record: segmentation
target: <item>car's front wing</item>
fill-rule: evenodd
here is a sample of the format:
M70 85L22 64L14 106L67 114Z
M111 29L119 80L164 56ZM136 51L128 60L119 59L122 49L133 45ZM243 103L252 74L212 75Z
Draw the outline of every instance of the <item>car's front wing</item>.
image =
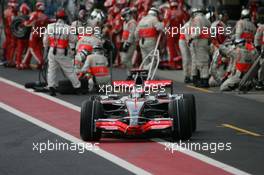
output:
M141 125L137 125L135 126L129 125L117 119L100 119L95 121L97 130L99 128L103 130L110 131L118 131L125 134L130 135L137 135L142 134L148 131L153 130L162 130L170 128L173 126L173 119L169 118L155 118L157 119L150 120Z

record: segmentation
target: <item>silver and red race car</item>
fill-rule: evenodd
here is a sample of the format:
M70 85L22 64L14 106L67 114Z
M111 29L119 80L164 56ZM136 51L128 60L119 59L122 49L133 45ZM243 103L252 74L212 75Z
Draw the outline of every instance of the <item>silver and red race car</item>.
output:
M167 87L172 85L172 80L148 80L144 81L141 77L137 77L135 81L130 80L126 81L114 81L112 85L120 86L129 85L129 87L133 87L129 94L115 94L96 96L92 96L82 104L81 112L80 131L81 138L85 141L99 141L103 135L104 132L111 133L115 133L115 132L131 136L139 135L153 131L159 131L167 133L174 140L187 140L191 138L192 134L196 129L196 108L195 99L192 94L173 94L162 91L162 87ZM153 86L157 86L159 90L158 92L146 94L146 89L152 88Z

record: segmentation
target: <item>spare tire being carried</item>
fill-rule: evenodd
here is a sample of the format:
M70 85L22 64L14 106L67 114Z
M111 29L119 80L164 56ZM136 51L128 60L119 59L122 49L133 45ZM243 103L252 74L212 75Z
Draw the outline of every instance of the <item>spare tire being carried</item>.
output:
M17 38L22 39L28 39L30 35L31 29L31 27L27 27L22 25L23 22L29 19L29 17L27 16L19 16L14 18L11 24L11 31L13 35Z

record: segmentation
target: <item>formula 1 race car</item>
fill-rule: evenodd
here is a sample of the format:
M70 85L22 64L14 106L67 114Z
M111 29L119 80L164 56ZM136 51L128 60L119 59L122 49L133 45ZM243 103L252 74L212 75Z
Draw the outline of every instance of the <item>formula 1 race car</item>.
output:
M142 87L146 87L150 88L156 85L164 85L169 84L171 80L165 80L137 81L142 77L138 77L136 81L132 84L133 88L130 94L116 94L96 96L92 96L82 104L81 112L80 131L81 138L85 141L99 141L104 132L119 133L130 136L135 136L150 132L151 131L161 131L169 134L173 140L187 140L191 138L192 134L196 129L196 108L194 95L188 94L174 94L157 92L152 94L146 94ZM131 84L131 81L119 81L116 85Z

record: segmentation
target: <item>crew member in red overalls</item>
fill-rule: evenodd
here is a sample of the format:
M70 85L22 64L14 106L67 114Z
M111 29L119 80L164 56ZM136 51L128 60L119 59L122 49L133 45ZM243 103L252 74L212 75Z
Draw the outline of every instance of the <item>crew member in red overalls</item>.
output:
M258 16L257 10L258 12L258 7L262 5L258 3L260 2L257 0L249 0L248 4L251 16L251 21L256 24L257 20L257 14Z
M42 38L40 30L44 31L44 27L46 27L49 21L48 16L44 14L45 6L46 5L42 2L37 2L35 8L36 6L36 10L30 14L30 19L24 23L25 26L29 26L33 28L32 29L30 36L29 43L29 47L23 61L22 68L25 69L30 68L30 64L32 56L34 56L34 57L38 63L37 68L40 69L41 69L44 62L42 49L43 47Z
M115 64L116 66L120 66L121 64L121 60L119 51L121 47L122 32L123 24L123 20L121 18L121 9L125 7L127 4L126 0L118 0L115 5L115 7L114 11L115 15L112 22L111 21L112 27L112 31L111 29L110 35L112 36L112 40L116 48L117 54L115 60Z
M214 35L210 35L212 36L211 40L217 40L212 42L218 42L219 44L223 44L227 37L227 30L226 32L227 26L227 22L229 18L229 17L226 11L224 11L219 13L219 20L214 21L211 26L212 30L210 31L212 31L216 30L215 31ZM218 31L223 31L224 29L224 32L220 32Z
M170 32L166 32L167 46L167 51L168 55L169 63L168 67L174 69L182 69L182 60L180 56L180 52L179 45L178 46L179 41L180 27L182 27L184 23L188 21L189 17L189 16L184 9L182 3L179 4L176 0L171 0L170 3L170 8L165 11L164 20L164 24Z
M152 0L138 0L135 2L135 7L136 5L138 14L137 16L137 22L139 22L143 17L147 15L152 3Z
M17 39L17 43L16 60L16 67L19 71L21 68L22 58L24 51L25 53L28 47L28 45L29 39L27 38L23 39ZM26 3L22 3L19 9L19 11L21 16L28 16L30 12L30 9Z
M108 13L107 18L103 29L103 33L106 37L111 38L110 33L112 29L112 23L115 15L114 10L115 0L106 0L104 4L104 6L107 10L107 15Z
M16 38L11 32L11 24L14 17L17 16L17 11L16 9L18 5L16 0L9 0L8 4L8 8L4 11L4 21L5 27L4 29L6 38L3 44L4 52L4 57L6 58L7 62L6 66L9 67L14 67L15 65L14 60L14 56L16 45Z
M137 22L138 24L139 22L143 17L147 16L149 10L152 4L152 0L136 0L134 4L134 5L136 8L136 13L135 18ZM138 44L137 45L135 54L133 58L134 66L137 67L140 65L142 58L140 48Z

